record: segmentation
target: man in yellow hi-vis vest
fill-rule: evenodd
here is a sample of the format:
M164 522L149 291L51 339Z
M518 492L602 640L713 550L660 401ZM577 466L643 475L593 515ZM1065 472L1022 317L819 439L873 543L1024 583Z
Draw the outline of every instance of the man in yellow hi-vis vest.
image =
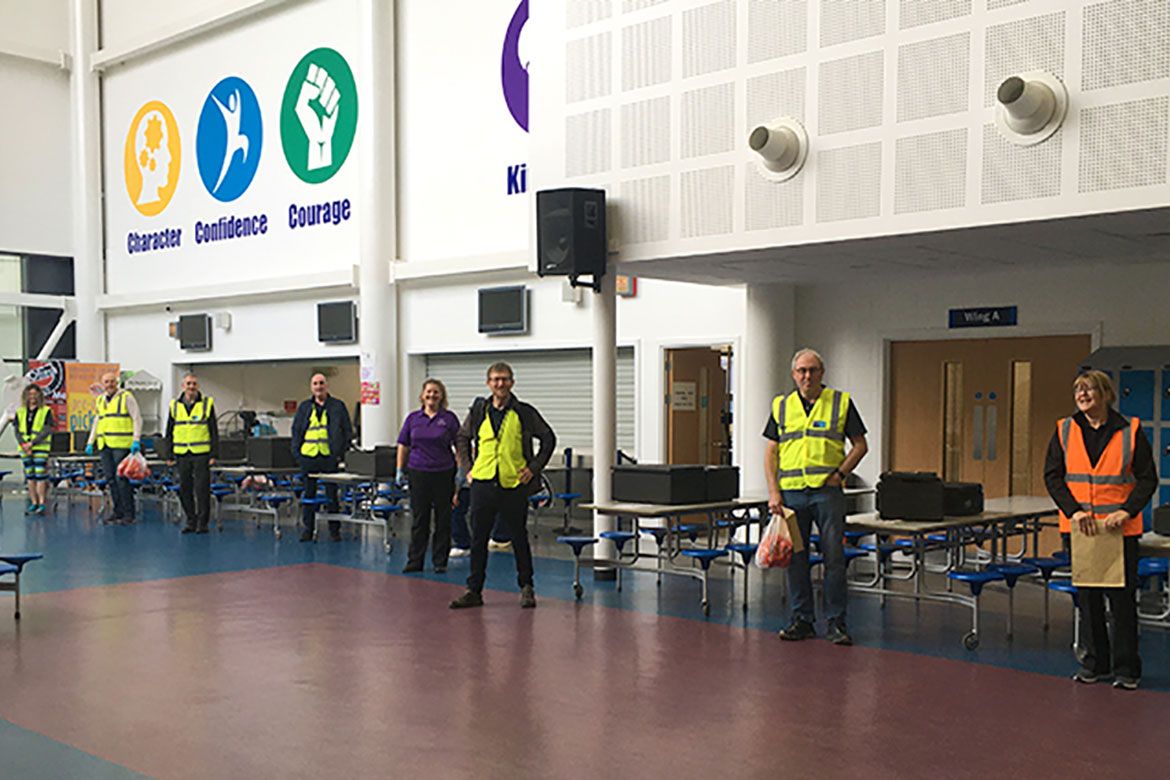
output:
M353 427L345 403L330 395L326 377L319 373L311 377L311 396L299 405L292 426L292 452L299 465L305 488L304 498L315 498L317 494L317 480L310 475L337 472L342 458L353 440ZM302 509L302 542L314 542L316 506L305 504ZM325 483L329 512L338 512L338 487L336 483ZM339 521L329 521L331 541L341 541Z
M103 472L108 482L113 502L113 514L104 520L107 524L133 524L135 520L135 508L132 488L127 478L115 476L117 467L128 454L139 452L142 420L138 405L133 395L128 390L120 390L118 373L108 372L101 377L103 392L96 400L96 410L86 449L86 455L93 455L96 448L100 455Z
M188 373L183 380L183 392L170 403L166 433L171 463L177 463L180 482L179 497L186 519L181 533L208 533L211 497L210 487L212 467L218 454L218 432L213 399L201 394L197 377Z
M471 491L471 518L472 528L471 569L465 594L449 603L452 609L483 606L482 593L486 575L489 536L498 514L512 541L521 595L521 608L535 608L532 556L527 535L527 499L540 485L539 475L551 457L556 440L553 430L534 407L519 400L511 392L514 381L513 369L506 363L500 362L488 367L486 383L491 392L491 397L476 399L455 438L458 467L467 473Z
M824 362L816 350L800 349L792 359L792 376L798 390L775 397L763 436L769 440L765 454L765 468L769 494L769 510L776 515L786 506L795 512L800 532L806 541L803 551L793 555L788 569L792 622L778 634L784 640L801 640L815 636L815 617L807 544L814 521L818 527L820 552L824 559L824 606L828 623L827 638L836 645L852 644L845 625L847 588L844 549L845 513L843 483L867 452L866 429L848 393L823 386Z

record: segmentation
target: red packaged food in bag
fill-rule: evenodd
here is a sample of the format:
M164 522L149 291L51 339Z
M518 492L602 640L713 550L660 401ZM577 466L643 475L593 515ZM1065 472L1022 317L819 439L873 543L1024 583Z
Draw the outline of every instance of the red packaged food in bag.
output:
M118 466L116 471L118 476L131 480L144 480L151 474L145 458L141 453L132 453L123 459Z
M792 554L804 548L802 544L798 544L799 530L796 526L794 513L785 507L782 514L773 515L758 546L754 559L756 566L762 569L788 567Z

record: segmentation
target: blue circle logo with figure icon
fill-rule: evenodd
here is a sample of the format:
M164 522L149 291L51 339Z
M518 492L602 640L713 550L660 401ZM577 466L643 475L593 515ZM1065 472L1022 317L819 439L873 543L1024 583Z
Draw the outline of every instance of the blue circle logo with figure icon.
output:
M239 77L226 77L212 89L204 103L197 126L196 143L197 165L202 182L209 193L219 201L233 201L245 192L250 185L258 169L262 146L262 121L258 101L251 87Z

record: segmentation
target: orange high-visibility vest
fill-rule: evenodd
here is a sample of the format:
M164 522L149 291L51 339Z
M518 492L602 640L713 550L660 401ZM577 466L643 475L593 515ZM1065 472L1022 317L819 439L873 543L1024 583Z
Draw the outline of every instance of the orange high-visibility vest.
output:
M1069 416L1057 422L1058 434L1065 457L1065 482L1078 503L1097 520L1102 520L1111 513L1122 508L1134 489L1136 482L1132 468L1134 445L1140 430L1140 420L1131 417L1128 427L1114 433L1095 466L1091 464L1080 426ZM1140 536L1143 532L1143 521L1140 514L1125 521L1122 532L1126 536ZM1059 517L1061 533L1070 533L1070 519L1062 511Z

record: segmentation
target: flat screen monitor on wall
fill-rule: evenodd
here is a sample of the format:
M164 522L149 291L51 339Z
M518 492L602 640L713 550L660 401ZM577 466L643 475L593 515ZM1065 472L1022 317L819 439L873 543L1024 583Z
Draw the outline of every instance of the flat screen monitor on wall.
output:
M357 341L358 335L356 304L352 301L318 303L317 311L318 333L318 340L327 343L353 343Z
M183 350L194 351L207 351L211 349L211 315L205 314L181 315L179 319L179 335L180 345Z
M478 320L478 329L480 333L495 334L522 334L528 332L528 292L525 286L506 286L508 287L484 288L479 289Z

